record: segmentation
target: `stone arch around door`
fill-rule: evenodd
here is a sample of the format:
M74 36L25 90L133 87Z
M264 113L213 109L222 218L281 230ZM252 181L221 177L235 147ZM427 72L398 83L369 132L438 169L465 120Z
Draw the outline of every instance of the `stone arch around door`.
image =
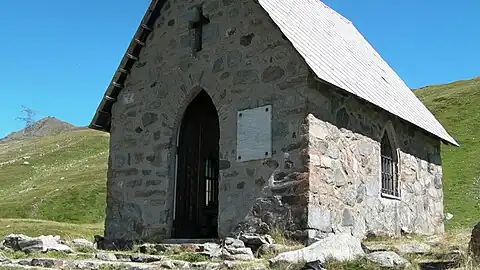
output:
M181 121L178 133L177 152L177 158L174 205L175 217L173 224L173 238L216 238L218 234L218 211L219 169L219 148L220 130L218 113L213 101L205 90L200 90L186 108Z

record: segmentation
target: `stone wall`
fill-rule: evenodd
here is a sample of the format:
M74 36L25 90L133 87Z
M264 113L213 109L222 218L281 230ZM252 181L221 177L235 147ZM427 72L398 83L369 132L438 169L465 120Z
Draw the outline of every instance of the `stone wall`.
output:
M306 143L305 130L302 122L306 114L307 78L308 70L306 65L259 5L252 0L244 1L217 0L206 1L203 10L210 19L210 23L204 26L203 39L203 48L194 60L191 54L190 43L192 35L188 29L188 21L193 11L192 7L201 1L178 1L170 0L164 6L160 17L112 110L111 146L107 187L108 187L105 232L106 237L112 239L154 239L170 236L172 223L175 170L175 154L176 139L183 112L188 104L202 88L209 93L218 111L220 123L220 151L221 165L219 207L219 232L222 237L235 229L268 229L275 226L292 231L306 227L308 188L308 176L302 157ZM261 106L272 104L273 158L264 160L243 162L236 162L236 111ZM250 226L236 226L247 220Z
M443 232L443 213L442 172L440 154L440 141L409 124L344 92L319 82L308 93L308 115L310 192L308 212L308 224L310 237L319 236L334 232L351 231L354 235L362 237L369 233L380 234L398 234L402 228L408 232L428 234ZM400 199L389 199L380 196L381 181L380 166L380 142L383 132L387 133L398 149L399 176L401 195Z
M375 108L321 83L312 83L312 77L306 64L258 4L251 0L232 1L228 0L205 1L203 10L212 22L204 26L202 51L194 58L191 54L192 33L188 31L188 21L198 1L169 0L164 6L160 17L112 110L111 146L107 186L108 190L105 229L106 237L112 239L146 239L150 241L171 236L175 171L176 140L183 113L189 103L201 89L207 91L217 108L220 124L220 156L221 160L219 210L219 234L224 236L235 230L253 230L260 232L278 228L296 236L313 236L348 230L359 236L372 232L397 233L402 226L413 232L430 233L443 231L442 173L440 164L439 141ZM236 162L236 111L272 104L272 158L246 162ZM380 198L379 140L385 128L392 134L399 151L401 200Z

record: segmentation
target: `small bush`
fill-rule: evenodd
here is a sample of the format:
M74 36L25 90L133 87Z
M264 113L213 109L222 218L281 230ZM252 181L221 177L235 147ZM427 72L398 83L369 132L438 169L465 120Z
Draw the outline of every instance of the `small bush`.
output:
M208 261L209 259L210 258L206 255L192 252L186 252L172 256L174 259L179 260L190 262L197 262Z

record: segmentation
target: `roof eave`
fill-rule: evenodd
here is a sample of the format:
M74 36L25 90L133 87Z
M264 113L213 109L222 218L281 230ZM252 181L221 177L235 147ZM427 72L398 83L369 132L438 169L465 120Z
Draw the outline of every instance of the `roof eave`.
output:
M124 55L120 62L108 87L89 125L89 128L106 132L110 132L111 112L112 106L117 100L118 96L123 88L128 74L136 61L138 60L140 52L154 26L155 22L159 16L161 8L166 1L164 0L152 0Z
M460 145L457 141L452 138L451 140L453 141L444 140L446 139L441 139L442 142L447 145L451 145L453 146L460 147Z

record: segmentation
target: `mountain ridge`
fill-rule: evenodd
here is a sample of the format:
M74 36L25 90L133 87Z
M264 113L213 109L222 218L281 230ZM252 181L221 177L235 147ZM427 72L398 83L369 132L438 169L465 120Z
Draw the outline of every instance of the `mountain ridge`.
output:
M6 141L22 139L29 137L35 137L52 136L66 131L86 128L84 127L78 127L65 121L63 121L55 117L49 116L43 118L20 130L12 132L6 136L0 139L0 141Z

